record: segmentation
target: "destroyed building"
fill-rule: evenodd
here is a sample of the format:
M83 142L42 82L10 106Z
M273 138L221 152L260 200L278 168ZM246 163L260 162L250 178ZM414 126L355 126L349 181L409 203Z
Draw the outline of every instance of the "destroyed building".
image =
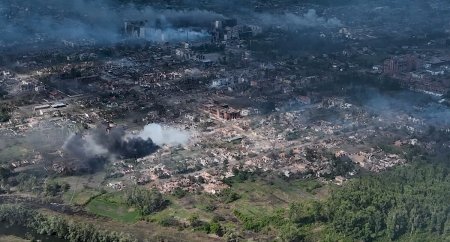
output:
M145 38L146 34L146 21L125 21L124 24L124 32L127 37L132 38Z
M215 104L208 104L210 105L205 105L205 110L217 118L227 120L231 120L238 119L242 117L241 112L241 110L237 109L235 109L226 104L221 105Z
M385 74L391 75L395 75L401 73L409 72L413 71L417 69L419 64L419 61L417 57L413 55L405 55L403 56L398 56L388 59L384 61L384 66L383 70Z

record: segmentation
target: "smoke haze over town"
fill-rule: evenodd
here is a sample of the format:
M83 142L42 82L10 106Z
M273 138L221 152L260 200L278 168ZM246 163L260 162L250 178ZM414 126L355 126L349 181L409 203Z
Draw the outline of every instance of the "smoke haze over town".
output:
M450 165L450 2L442 0L169 0L1 0L0 10L0 241L224 241L447 241L450 236Z

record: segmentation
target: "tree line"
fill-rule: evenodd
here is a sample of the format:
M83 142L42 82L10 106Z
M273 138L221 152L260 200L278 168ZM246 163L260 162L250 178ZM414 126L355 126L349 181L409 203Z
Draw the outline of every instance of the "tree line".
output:
M442 241L450 239L450 194L450 169L444 164L435 164L420 163L409 166L401 167L381 175L374 175L355 180L346 186L334 192L326 204L327 208L326 216L334 229L356 239L371 241L382 238L396 240L406 236L411 239L418 239L422 236L435 237Z
M0 207L0 222L7 223L11 225L18 225L23 226L39 234L55 236L59 238L74 242L131 242L138 241L127 234L102 230L92 224L70 221L59 216L50 215L46 215L30 209L22 205L10 204L2 204Z
M349 182L343 186L333 189L329 198L323 201L313 200L292 203L288 208L281 208L272 212L258 213L251 213L236 208L233 213L245 230L259 233L272 230L277 231L277 237L282 241L394 241L402 240L413 241L450 241L450 235L450 168L444 163L420 161L415 162L380 174L364 175ZM314 228L323 228L318 239L317 234L313 232Z

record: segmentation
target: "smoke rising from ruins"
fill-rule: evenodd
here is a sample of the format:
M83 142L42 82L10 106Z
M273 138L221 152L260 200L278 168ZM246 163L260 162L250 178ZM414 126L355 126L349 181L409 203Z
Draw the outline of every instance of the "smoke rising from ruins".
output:
M309 9L305 14L299 15L291 13L287 13L279 15L269 14L256 14L255 18L259 20L262 25L266 26L275 26L284 28L288 28L297 29L311 27L324 27L329 28L340 27L344 25L338 18L334 17L328 19L324 17L320 17L317 13L315 9Z
M147 29L154 34L147 35L149 41L161 41L161 35L165 34L164 41L178 40L185 37L187 32L191 38L204 37L204 32L189 29L193 27L203 27L209 25L214 19L223 18L223 15L203 10L162 10L151 7L139 8L133 5L120 6L106 0L96 0L92 1L80 0L67 1L57 0L46 1L42 0L25 0L17 1L7 0L0 2L0 24L2 28L0 32L0 44L29 41L39 42L49 40L94 40L98 42L116 42L123 38L121 33L124 21L129 20L145 20Z
M164 127L158 124L153 123L145 126L143 130L137 136L145 140L151 139L155 144L159 146L166 145L176 146L177 145L183 145L187 143L189 139L189 133L185 131L181 131L177 129L169 127Z
M141 158L151 154L157 150L160 146L167 145L173 146L186 144L189 139L189 133L174 128L164 127L158 124L150 124L137 134L130 133L123 127L116 127L109 129L104 126L93 129L86 134L72 134L64 143L63 148L65 155L77 161L75 164L75 169L81 169L96 170L109 161L117 159Z

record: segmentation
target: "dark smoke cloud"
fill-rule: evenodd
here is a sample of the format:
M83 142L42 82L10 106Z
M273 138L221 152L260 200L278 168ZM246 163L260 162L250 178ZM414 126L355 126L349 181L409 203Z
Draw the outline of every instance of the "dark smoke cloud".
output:
M140 131L136 133L129 132L123 127L115 127L111 129L101 126L91 130L84 134L72 134L65 142L63 146L64 153L69 162L72 169L76 171L89 171L93 172L101 169L104 165L110 161L118 159L127 159L144 157L153 153L161 146L173 146L184 145L189 141L190 133L175 128L167 127L152 123L147 125Z
M117 127L107 130L106 127L101 127L93 130L87 134L83 135L79 134L74 134L67 139L63 147L66 155L75 160L73 170L82 170L95 171L101 168L104 164L113 159L119 159L140 158L148 155L156 151L159 147L152 142L151 138L144 138L137 136L128 135L124 127Z
M98 128L91 132L92 140L98 145L102 147L107 150L109 154L116 155L123 158L137 158L145 156L155 151L157 147L150 138L144 139L140 137L134 136L128 136L123 127L115 127L117 128L112 128L109 132L105 129Z

